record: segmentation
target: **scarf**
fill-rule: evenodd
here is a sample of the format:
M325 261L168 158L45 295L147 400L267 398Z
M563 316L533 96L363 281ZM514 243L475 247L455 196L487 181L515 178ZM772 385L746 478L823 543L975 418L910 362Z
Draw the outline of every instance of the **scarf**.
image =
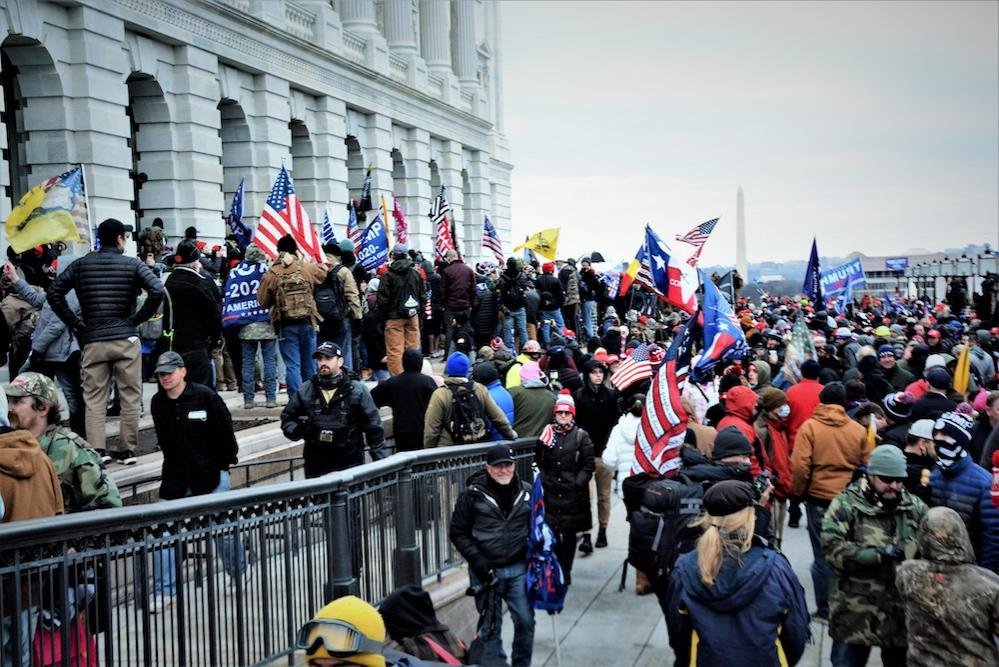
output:
M558 435L564 435L570 432L575 426L575 421L574 419L565 424L551 423L546 426L539 438L541 443L550 448L554 447Z

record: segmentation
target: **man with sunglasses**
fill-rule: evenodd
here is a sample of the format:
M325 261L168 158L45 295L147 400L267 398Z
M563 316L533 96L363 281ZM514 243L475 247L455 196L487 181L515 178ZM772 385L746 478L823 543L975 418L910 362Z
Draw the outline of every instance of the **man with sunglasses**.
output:
M928 509L924 503L906 490L907 472L905 455L895 445L884 445L876 448L870 457L865 474L849 485L830 504L822 522L821 545L825 558L833 570L830 591L829 633L833 641L831 660L834 667L849 667L866 665L872 646L880 646L883 665L906 665L906 631L904 607L895 586L895 566L904 560L914 558L917 552L917 530Z

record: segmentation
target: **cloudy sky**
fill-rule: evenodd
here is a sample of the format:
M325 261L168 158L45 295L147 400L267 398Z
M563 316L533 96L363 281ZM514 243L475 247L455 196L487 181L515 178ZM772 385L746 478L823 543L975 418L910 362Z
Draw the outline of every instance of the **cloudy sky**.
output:
M506 125L513 161L513 222L515 239L547 226L562 226L561 256L599 249L618 259L633 255L647 221L668 239L708 219L722 217L703 254L702 264L735 262L736 188L745 190L749 261L805 259L814 234L823 255L844 255L856 249L872 256L987 242L999 245L999 2L834 2L828 3L529 2L501 1ZM690 246L673 242L674 249L685 254Z

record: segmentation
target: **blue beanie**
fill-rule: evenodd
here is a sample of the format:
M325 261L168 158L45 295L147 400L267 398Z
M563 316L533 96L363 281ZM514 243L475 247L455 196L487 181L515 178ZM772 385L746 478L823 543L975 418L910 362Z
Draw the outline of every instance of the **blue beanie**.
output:
M445 374L450 377L467 377L470 369L470 360L464 353L455 351L447 359L445 369Z

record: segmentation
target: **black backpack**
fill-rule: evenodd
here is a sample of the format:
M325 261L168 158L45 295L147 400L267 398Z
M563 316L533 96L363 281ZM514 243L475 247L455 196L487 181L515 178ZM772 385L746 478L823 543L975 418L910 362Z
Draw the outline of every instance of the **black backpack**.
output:
M418 314L420 310L420 296L412 290L410 283L410 275L403 278L400 288L396 306L396 316L408 319Z
M625 478L621 488L630 526L627 562L654 580L669 573L679 555L693 549L699 532L689 524L700 515L703 492L701 485L686 478L682 473L671 479L652 477L644 473Z
M509 306L518 308L524 305L525 301L525 288L520 277L519 273L517 277L511 278L507 275L503 276L505 284L504 303Z
M476 395L474 389L474 382L470 380L460 385L446 384L452 395L450 419L447 428L455 444L466 444L482 442L487 437L487 427L485 417L484 407Z
M342 320L347 314L347 310L342 280L338 279L338 274L343 265L339 263L329 271L324 281L316 288L314 296L318 312L325 322L336 322Z

